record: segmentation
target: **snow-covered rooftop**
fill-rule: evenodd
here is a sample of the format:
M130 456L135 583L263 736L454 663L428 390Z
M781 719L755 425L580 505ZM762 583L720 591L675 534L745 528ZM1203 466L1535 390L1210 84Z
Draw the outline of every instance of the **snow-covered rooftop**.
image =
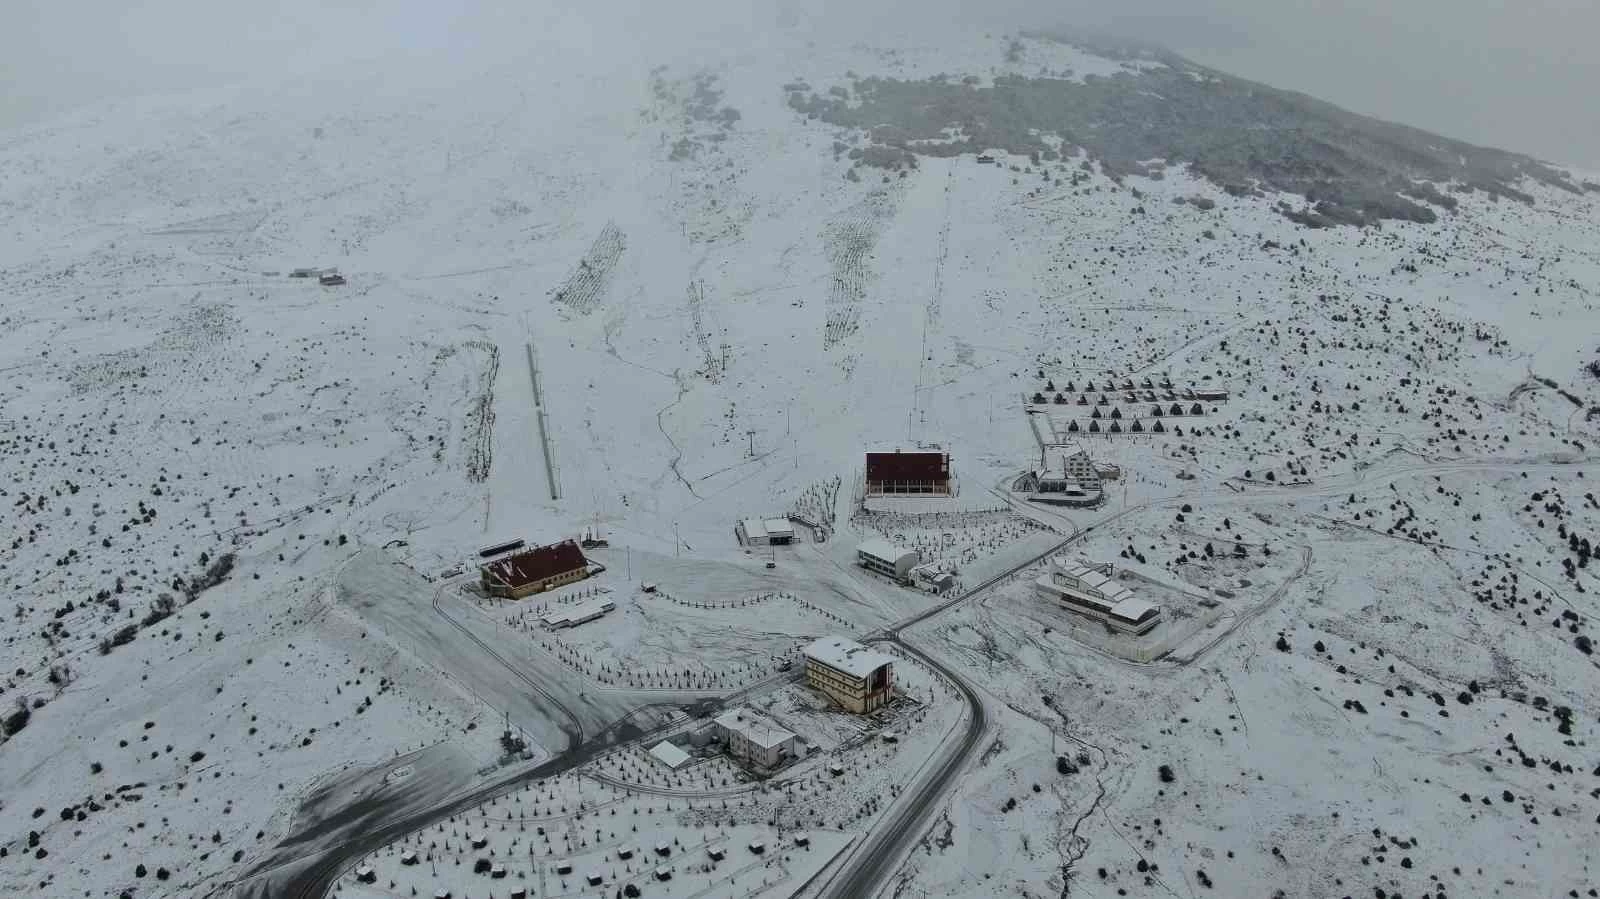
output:
M546 613L543 618L544 623L551 626L558 626L567 622L579 622L592 617L607 613L615 608L614 603L610 599L602 598L597 598L574 606L558 608Z
M668 741L662 741L649 750L650 754L669 768L675 770L687 763L690 757L688 753L680 747Z
M894 544L883 538L873 538L862 542L857 547L857 552L868 555L892 564L897 563L908 555L915 555L915 550Z
M785 744L796 737L794 733L782 727L771 719L750 707L741 707L726 712L715 719L717 724L727 729L741 734L752 743L764 749L768 749Z
M1099 569L1082 564L1057 564L1056 573L1076 582L1080 586L1067 588L1060 577L1040 578L1056 589L1070 589L1077 593L1101 600L1113 614L1135 621L1151 611L1158 610L1157 606L1135 595L1133 591L1116 582L1112 577Z
M832 636L819 639L805 647L804 655L808 658L855 677L864 677L881 666L894 663L893 657L843 637Z

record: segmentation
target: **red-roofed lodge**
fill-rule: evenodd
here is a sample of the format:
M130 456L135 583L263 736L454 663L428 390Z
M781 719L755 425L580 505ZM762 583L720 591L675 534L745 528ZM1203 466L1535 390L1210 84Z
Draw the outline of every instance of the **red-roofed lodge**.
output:
M569 539L554 544L535 547L490 561L481 567L482 585L489 595L518 600L529 595L582 580L589 575L589 565L576 541Z

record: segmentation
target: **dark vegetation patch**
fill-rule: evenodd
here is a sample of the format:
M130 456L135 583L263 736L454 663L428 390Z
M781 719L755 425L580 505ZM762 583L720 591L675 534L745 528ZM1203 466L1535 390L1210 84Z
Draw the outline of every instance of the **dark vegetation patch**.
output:
M1200 66L1162 49L1049 36L1115 59L1141 59L1165 64L1106 77L1090 76L1080 83L1053 76L1000 75L987 87L948 74L921 80L853 76L849 91L789 90L789 106L806 116L867 135L870 146L929 156L950 156L999 150L1048 162L1059 158L1053 138L1060 138L1060 153L1084 149L1110 177L1150 173L1144 160L1183 164L1236 197L1272 190L1304 197L1304 207L1280 206L1280 213L1309 226L1372 225L1390 219L1429 223L1458 204L1451 193L1482 190L1494 197L1533 203L1533 197L1516 187L1522 177L1575 193L1584 190L1564 173L1529 157L1477 146L1352 113L1302 94L1278 90Z

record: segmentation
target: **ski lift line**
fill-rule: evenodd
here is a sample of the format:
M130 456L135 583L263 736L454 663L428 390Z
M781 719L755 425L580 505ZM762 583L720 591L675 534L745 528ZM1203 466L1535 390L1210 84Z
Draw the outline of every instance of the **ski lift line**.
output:
M552 448L550 444L548 419L543 400L542 387L533 345L530 341L525 343L525 347L535 408L535 417L551 499L557 502L561 497Z

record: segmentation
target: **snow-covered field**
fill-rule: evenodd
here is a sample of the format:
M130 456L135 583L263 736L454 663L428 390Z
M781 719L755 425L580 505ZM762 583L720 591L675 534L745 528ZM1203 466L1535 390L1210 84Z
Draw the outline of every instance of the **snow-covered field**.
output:
M1008 63L1006 35L815 47L795 33L762 48L661 67L646 59L600 78L563 55L443 63L142 101L0 135L0 578L10 602L0 657L0 893L20 895L218 896L306 847L277 844L404 780L418 809L512 769L498 740L505 720L531 736L534 762L658 699L669 706L752 685L830 746L846 745L837 714L806 709L778 667L801 642L829 633L867 634L943 601L856 568L854 543L884 535L954 564L969 588L1092 526L1069 556L1114 564L1154 596L1221 596L1222 613L1149 665L1134 664L1028 599L1034 567L902 634L973 684L990 716L982 748L893 882L902 896L1225 895L1549 896L1593 889L1600 810L1600 675L1591 649L1600 421L1598 197L1526 184L1535 206L1472 192L1435 224L1310 230L1182 170L1116 180L1069 157L1045 180L1029 159L925 158L903 175L851 164L841 134L786 107L784 83L843 84L847 75L1113 74L1131 65L1056 47ZM419 831L376 853L369 896L436 888L430 864L401 865L406 848L432 853L478 895L467 834L481 829L533 895L567 894L534 827L561 817L578 878L599 865L607 896L632 881L661 896L714 887L785 896L880 816L959 714L955 693L904 659L902 681L931 707L927 739L899 743L906 765L852 762L850 803L824 796L808 852L766 823L773 793L720 821L597 784L601 761ZM1073 437L1124 474L1094 511L1029 508L1004 488L1039 459L1026 402L1048 386L1160 375L1232 395L1145 433ZM506 537L551 540L601 528L605 574L564 591L607 589L618 611L571 631L545 632L531 613L560 596L487 603L440 574ZM946 448L963 488L949 507L858 508L851 494L865 447ZM747 553L732 536L738 518L787 512L807 520L796 545ZM674 892L647 879L656 864L594 853L678 838ZM598 842L558 808L567 794L605 816ZM1043 407L1062 431L1095 408L1051 393ZM1149 426L1155 401L1116 390L1108 405ZM326 265L349 280L328 288L288 272ZM707 840L732 847L717 872L698 871ZM741 847L763 833L774 850L756 864ZM821 790L830 775L805 769L794 790ZM601 804L644 824L624 835Z

